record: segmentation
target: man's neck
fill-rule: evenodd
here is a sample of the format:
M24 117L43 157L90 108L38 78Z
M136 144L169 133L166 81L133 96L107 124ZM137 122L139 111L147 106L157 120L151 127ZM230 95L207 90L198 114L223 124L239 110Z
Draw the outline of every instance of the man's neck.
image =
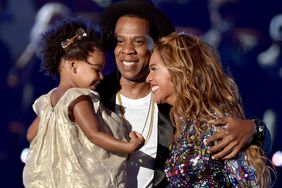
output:
M123 78L121 78L120 82L121 88L120 93L128 98L135 99L142 98L146 96L151 92L150 85L144 81L145 82L136 82L127 80Z

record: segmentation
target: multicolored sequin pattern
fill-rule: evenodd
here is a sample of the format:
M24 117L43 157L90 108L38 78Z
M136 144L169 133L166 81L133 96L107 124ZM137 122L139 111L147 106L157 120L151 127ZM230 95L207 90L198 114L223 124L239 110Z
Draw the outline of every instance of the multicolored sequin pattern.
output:
M208 146L204 146L204 140L213 134L214 130L213 126L205 122L198 123L198 129L196 129L196 125L194 121L190 120L185 122L182 132L177 139L178 144L173 145L171 153L166 163L165 173L172 187L215 188L238 187L242 187L246 188L251 187L257 187L255 171L253 167L248 164L246 155L244 152L240 152L236 160L212 160L211 155L207 153ZM195 133L200 130L202 134L197 134Z

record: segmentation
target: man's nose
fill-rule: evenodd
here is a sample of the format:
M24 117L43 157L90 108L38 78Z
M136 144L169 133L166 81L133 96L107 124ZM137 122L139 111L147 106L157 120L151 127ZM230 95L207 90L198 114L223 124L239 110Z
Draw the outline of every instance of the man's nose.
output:
M126 43L125 43L122 49L122 53L128 54L132 54L136 52L135 50L135 46L130 42Z

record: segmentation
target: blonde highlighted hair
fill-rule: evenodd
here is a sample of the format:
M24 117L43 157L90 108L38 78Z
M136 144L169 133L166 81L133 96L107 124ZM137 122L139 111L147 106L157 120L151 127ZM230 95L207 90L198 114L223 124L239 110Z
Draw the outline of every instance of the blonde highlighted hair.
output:
M155 44L154 51L159 54L163 62L170 74L172 83L173 83L176 96L176 101L171 110L170 115L176 129L175 134L176 136L182 129L183 124L181 124L179 117L186 119L190 119L198 121L208 121L217 117L222 117L226 116L226 111L231 117L244 118L244 114L237 85L231 77L225 73L220 63L220 60L217 51L197 37L184 33L174 33L162 38ZM266 164L267 159L260 148L254 145L250 145L245 151L248 157L249 164L255 166L258 183L261 187L269 187L271 183L271 169Z

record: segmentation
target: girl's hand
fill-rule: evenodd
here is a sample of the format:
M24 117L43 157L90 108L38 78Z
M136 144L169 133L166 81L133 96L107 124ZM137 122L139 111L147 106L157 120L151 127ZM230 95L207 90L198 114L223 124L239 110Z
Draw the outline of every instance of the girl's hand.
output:
M133 131L129 133L129 137L131 138L130 142L129 142L133 150L135 151L139 149L144 145L145 141L144 137L139 133L135 131Z

